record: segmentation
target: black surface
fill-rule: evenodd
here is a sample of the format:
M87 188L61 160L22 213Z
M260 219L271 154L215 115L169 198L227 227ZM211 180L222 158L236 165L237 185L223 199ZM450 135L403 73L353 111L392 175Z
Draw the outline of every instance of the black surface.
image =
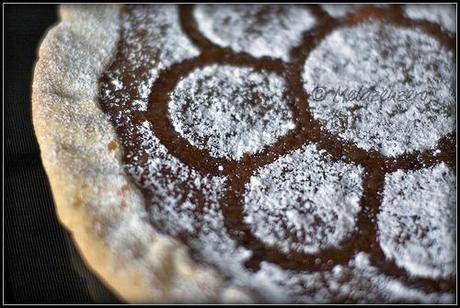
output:
M33 131L31 115L31 83L37 48L47 29L57 21L57 9L55 5L27 5L4 5L4 137L4 255L4 302L8 304L15 303L72 303L117 302L116 298L107 290L85 266L63 227L58 223L51 193L46 175L41 164L39 150Z

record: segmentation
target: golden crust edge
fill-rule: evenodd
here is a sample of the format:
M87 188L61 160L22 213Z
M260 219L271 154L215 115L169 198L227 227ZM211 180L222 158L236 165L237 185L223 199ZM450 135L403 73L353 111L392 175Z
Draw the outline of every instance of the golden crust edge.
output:
M56 136L50 135L50 126L58 130L61 123L55 123L41 110L44 105L48 104L52 95L66 99L66 95L52 91L42 84L47 77L47 69L37 71L37 66L44 61L43 57L39 57L34 70L34 76L32 98L33 125L40 148L43 165L48 177L56 207L57 216L62 225L71 233L72 238L85 262L100 279L119 297L127 302L139 303L156 302L182 302L193 300L188 296L183 297L168 289L168 286L157 286L152 290L151 275L157 275L154 271L146 273L144 264L139 265L127 263L116 256L111 248L99 237L95 237L94 224L100 217L87 209L90 197L97 197L98 192L82 188L87 187L87 178L72 173L68 174L62 171L67 169L66 165L74 155L67 150L65 144ZM173 240L161 235L157 235L161 240L157 248L163 251L156 251L163 259L160 268L160 282L163 275L174 275L179 279L188 279L193 282L197 281L200 288L208 289L197 301L218 301L222 290L222 278L214 270L196 265L190 258L185 248ZM61 21L50 30L59 29L66 20L73 16L63 5L60 9ZM130 182L124 175L116 175L129 186L131 191L134 195L139 194ZM40 53L44 53L43 47L44 43L52 38L53 33L48 32L40 45ZM47 156L56 157L56 161L51 162L43 157ZM128 270L118 271L115 267L121 267ZM114 5L114 11L118 12L120 7ZM134 200L140 196L130 196ZM55 150L59 153L49 153ZM114 132L112 137L116 139Z
M69 189L69 187L80 187L84 185L83 181L78 181L76 177L72 179L66 179L58 165L47 164L45 161L42 161L51 188L58 220L70 234L83 260L102 281L119 297L125 301L132 302L137 302L146 299L149 295L147 290L131 284L120 284L124 280L107 266L107 259L112 258L109 248L100 241L95 239L88 231L92 228L91 224L93 220L91 213L82 209L76 197L82 194L81 190L75 189ZM49 124L49 119L38 116L36 110L43 102L43 95L39 95L35 90L32 92L33 124L39 145L41 153L47 152L54 140L48 140L40 137L47 135L46 131ZM40 75L34 74L34 85L37 79L41 79ZM74 206L64 206L72 202L69 200L74 200ZM49 31L42 41L48 40ZM62 21L52 28L58 28ZM63 18L62 12L59 17ZM38 58L37 63L41 60Z

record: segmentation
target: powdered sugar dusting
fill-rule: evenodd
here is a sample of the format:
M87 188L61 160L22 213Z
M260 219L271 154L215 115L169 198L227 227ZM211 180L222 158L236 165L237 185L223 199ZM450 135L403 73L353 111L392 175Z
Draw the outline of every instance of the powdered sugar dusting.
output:
M160 72L173 64L198 55L198 50L183 33L179 26L178 7L167 5L159 6L131 6L129 14L123 15L123 23L125 46L121 51L127 61L119 68L109 71L111 83L105 84L102 93L104 99L114 110L118 110L113 120L124 127L124 139L130 148L125 154L132 163L124 166L127 173L131 175L142 188L149 190L149 217L154 226L164 232L173 235L196 232L200 223L195 214L195 210L210 203L216 203L223 191L225 179L221 177L202 176L199 172L190 168L168 153L166 148L155 135L150 122L144 121L138 125L133 122L133 112L147 110L150 91ZM138 143L131 141L137 139L142 141Z
M230 237L225 225L220 203L217 200L225 189L225 179L221 177L206 178L201 176L170 155L167 150L153 135L148 123L144 122L138 130L145 135L142 148L147 149L152 156L142 174L150 181L147 185L154 188L154 192L161 200L150 213L150 218L170 234L179 234L183 232L193 232L197 239L188 244L199 252L203 261L213 265L229 277L228 285L245 289L252 288L265 299L271 302L329 302L333 299L341 298L361 302L397 302L401 301L452 302L452 295L440 293L426 293L406 286L380 272L370 264L369 256L360 252L346 265L338 265L330 271L312 273L307 271L299 272L285 270L272 263L262 262L260 270L255 273L248 271L243 264L253 253L242 247ZM193 206L193 194L185 196L181 193L192 187L208 191L201 216L190 210ZM315 155L322 156L315 146L311 145L299 152L298 158L310 150ZM164 178L157 174L167 169L177 176ZM350 173L342 173L344 179ZM354 166L349 168L359 171ZM140 250L140 254L148 252ZM349 181L355 182L356 178ZM133 225L137 228L142 226Z
M169 108L169 114L176 131L193 145L201 149L206 149L213 157L223 157L237 160L247 153L253 154L259 152L266 146L272 144L295 127L292 114L286 103L287 99L284 79L275 74L255 70L251 68L222 65L211 65L194 71L179 82L170 97Z
M238 52L245 52L257 57L268 56L289 61L289 49L299 44L301 40L303 32L312 28L316 23L315 19L308 9L297 6L289 5L278 6L274 5L198 5L193 12L198 24L199 29L209 40L218 45L224 47L229 47Z
M410 18L420 20L428 20L428 21L440 24L444 29L453 33L456 33L456 10L454 5L448 4L422 4L424 5L416 4L406 4L403 8L405 14Z
M348 264L335 266L331 271L315 272L296 272L284 270L274 264L267 262L261 263L261 270L252 276L251 285L263 286L264 294L273 302L284 302L291 301L294 297L296 303L329 303L332 297L339 302L354 301L361 303L397 303L414 301L425 303L451 303L455 300L453 294L443 293L427 293L407 286L395 279L384 274L371 264L369 255L361 252L354 255ZM282 292L276 291L281 289Z
M384 7L389 5L381 4L321 4L322 9L323 9L331 16L335 18L339 18L343 17L357 9L362 7L366 5L370 5L380 7Z
M307 145L279 159L266 167L259 169L246 186L245 205L245 221L252 226L252 230L254 234L268 244L278 246L283 252L300 251L307 253L316 253L325 247L337 246L355 226L355 217L360 209L359 201L362 193L362 168L341 162L332 162L330 157L324 150L320 150L314 145Z
M163 5L159 6L132 6L130 15L123 15L122 24L124 31L124 38L126 46L121 51L128 61L127 66L111 72L110 79L115 80L110 90L113 97L109 100L116 106L125 106L127 110L131 109L139 111L146 111L148 106L148 98L153 82L157 79L160 72L173 64L198 55L199 51L183 33L179 24L178 7L170 5ZM117 91L122 89L131 95L117 95ZM126 119L126 115L120 115L121 124ZM132 100L131 106L126 106L126 102Z
M455 84L453 53L442 46L437 40L418 29L408 29L376 22L371 22L333 31L311 52L304 66L303 80L305 89L311 96L309 102L312 115L322 123L325 129L337 134L344 139L355 142L357 146L366 150L374 149L380 151L383 155L392 157L406 153L434 148L442 137L453 131L455 124L455 98L451 90ZM366 88L374 87L375 91L382 94L376 98L359 99L356 93L362 87ZM329 94L319 99L313 95L318 87L324 87L329 90L342 92L347 89L349 93L343 96ZM413 94L402 97L389 96L402 91ZM354 98L346 99L347 95L351 97L351 91L355 91Z
M250 272L244 263L254 254L233 237L232 231L227 229L223 209L230 178L205 174L188 166L171 154L155 133L150 122L144 121L134 125L134 111L146 111L151 87L155 82L161 70L197 55L198 51L180 30L177 8L169 6L133 7L123 22L127 46L124 51L127 64L112 73L105 94L113 108L120 111L115 115L115 123L124 123L123 139L131 149L125 153L130 159L125 168L141 188L148 190L146 197L148 217L154 229L187 241L200 261L212 266L228 277L227 284L230 288L241 288L273 302L328 302L340 299L365 302L414 300L432 302L454 301L451 294L425 293L412 286L407 286L385 275L371 265L368 255L357 253L348 264L335 266L332 271L312 272L300 270L290 271L272 263L261 262L258 272ZM255 236L287 253L292 251L316 253L327 247L338 247L355 226L356 216L361 209L359 203L363 189L361 167L343 162L336 162L324 151L311 144L302 147L257 170L246 184L244 211L246 222L250 224ZM285 91L285 81L278 75L249 68L226 65L212 65L197 69L180 80L170 97L169 116L177 132L195 146L208 151L212 156L237 159L248 153L256 153L285 136L294 126ZM140 232L141 225L134 219L125 222L128 227ZM190 292L189 286L181 284L176 289L177 294ZM113 240L120 242L116 233ZM266 48L272 55L278 53Z
M334 299L336 301L355 301L359 303L367 303L392 302L397 303L410 301L432 303L450 303L454 301L454 295L447 293L427 293L404 284L399 281L384 274L379 270L371 265L370 256L362 252L358 253L352 257L348 264L335 266L331 271L312 272L306 271L294 271L286 270L275 264L268 262L262 262L259 270L255 273L247 270L243 264L253 253L238 245L229 235L223 223L223 216L219 205L211 205L206 208L203 220L203 228L197 233L197 241L190 245L200 248L202 260L214 265L223 273L229 277L228 285L245 290L254 290L265 300L272 303L327 303Z
M433 167L414 171L405 171L399 170L386 176L381 212L378 217L379 235L379 242L386 256L408 271L413 275L432 278L453 276L455 272L455 210L456 206L455 193L456 181L454 173L443 162Z
M196 216L195 212L197 208L209 204L217 204L225 188L225 178L205 176L187 166L169 154L167 150L154 135L149 122L143 122L141 126L135 128L141 136L140 152L131 154L136 156L133 160L140 163L127 166L129 173L151 192L150 197L151 208L150 213L151 220L159 225L162 229L170 234L176 235L180 232L196 232L200 221ZM144 162L141 156L148 152L149 157Z
M330 15L335 18L342 17L346 15L362 5L358 4L321 4L321 7Z

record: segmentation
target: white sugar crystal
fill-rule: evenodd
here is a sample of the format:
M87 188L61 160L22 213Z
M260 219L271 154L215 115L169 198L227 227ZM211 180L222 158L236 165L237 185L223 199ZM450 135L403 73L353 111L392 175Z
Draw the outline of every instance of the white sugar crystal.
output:
M455 175L443 162L434 167L413 171L397 171L386 176L381 211L378 216L379 242L386 256L408 271L411 275L433 278L454 276L455 271L455 237L456 233L455 220L456 201L455 196Z
M315 19L308 9L293 5L285 5L281 6L271 5L198 5L194 11L194 15L200 30L209 40L218 45L224 47L229 47L238 52L245 52L257 57L268 56L289 61L289 50L300 43L303 32L312 28L316 23Z
M314 118L320 121L325 129L339 135L343 139L355 142L357 146L366 150L376 149L386 156L392 157L407 153L434 148L442 137L453 131L455 124L455 110L456 100L451 90L455 83L453 53L442 46L437 40L418 29L408 29L374 22L338 29L329 34L310 54L304 66L303 80L305 89L310 94L309 105ZM368 88L373 86L382 99L360 99L358 95L352 98L351 91L358 91L361 87ZM314 96L322 88L340 93L347 89L349 95L336 95ZM402 90L412 94L414 98L400 99L398 95Z
M199 148L208 150L211 156L239 160L245 153L253 154L261 151L266 146L274 143L295 127L292 114L287 105L285 82L282 78L273 73L259 72L253 69L226 65L211 65L194 71L180 81L171 95L169 105L169 115L176 131L193 145Z
M268 166L259 169L252 177L246 186L245 205L245 221L251 224L252 230L256 236L268 244L276 246L286 253L296 250L308 253L318 253L321 249L336 246L353 230L355 223L355 218L360 209L359 201L362 193L362 168L341 162L332 162L330 156L323 150L318 150L315 145L305 145L300 149L284 156Z
M115 79L111 81L113 82L111 83L115 86L115 90L121 90L123 88L123 84L120 80L116 79Z

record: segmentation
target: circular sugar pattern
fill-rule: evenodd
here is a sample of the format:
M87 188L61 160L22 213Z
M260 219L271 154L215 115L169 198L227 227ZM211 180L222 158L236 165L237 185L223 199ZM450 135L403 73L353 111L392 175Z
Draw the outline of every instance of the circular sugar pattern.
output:
M370 157L351 158L345 150L342 154L354 163L346 163L340 158L336 160L313 144L308 133L285 135L295 126L289 106L295 98L286 96L287 82L281 77L299 69L297 61L281 64L281 61L235 54L233 49L209 48L205 40L189 40L196 37L198 24L192 22L181 25L177 8L170 6L130 6L123 14L122 48L115 61L119 65L110 67L109 79L101 92L106 104L113 109L112 119L125 151L124 168L144 194L147 209L145 218L159 231L179 239L188 245L193 256L202 263L213 266L228 278L227 285L243 290L267 302L428 302L454 302L452 274L455 268L449 257L456 243L443 239L434 244L421 236L432 228L439 239L446 233L429 215L409 242L392 244L391 231L385 229L385 215L402 222L401 229L409 224L404 216L395 210L392 201L411 191L410 185L401 184L401 190L393 189L387 184L385 195L388 207L380 212L380 244L389 259L411 260L398 265L404 268L416 264L409 272L423 278L433 278L433 267L441 277L449 277L449 282L442 279L419 280L402 272L394 272L375 260L375 250L369 249L369 255L348 245L352 235L373 233L374 226L355 221L362 209L368 220L374 222L374 211L369 211L368 201L379 203L375 177L363 178L364 169L358 166ZM412 61L422 59L429 74L424 80L417 79L425 71L417 71L415 81L435 80L439 59L446 51L439 52L418 30L406 31L407 37L390 44L390 39L401 34L387 34L389 27L370 34L378 37L391 52L412 54L410 43L424 52L416 53ZM348 62L355 51L359 55L361 45L372 46L375 42L354 42L345 44L339 40L343 48L321 63L328 68L331 63L341 65L340 56ZM224 163L216 157L237 160L245 155L259 152L266 146L275 142L283 142L281 157L259 155L251 159ZM452 203L446 195L452 191L428 185L416 184L431 188L443 196L426 191L421 194L424 204ZM434 119L431 105L408 116L425 120L424 115L435 121L444 120L442 112ZM375 48L376 56L366 51L358 64L375 65L372 60L386 52ZM109 239L115 248L137 240L117 234ZM197 147L212 154L203 163L194 164ZM370 72L362 70L344 76L350 80L364 81ZM434 251L440 250L435 245L446 246L439 261L430 259ZM250 68L227 65L234 59L243 58ZM394 56L397 66L405 67L401 57L391 55L377 63L389 64L388 57ZM216 176L206 172L209 165L218 166L220 175ZM127 221L128 226L140 233L142 229L135 222ZM333 66L332 81L343 73ZM337 260L330 256L329 248L334 248L334 255L345 256ZM355 40L368 39L360 29ZM193 9L181 8L180 15L193 13ZM179 284L174 290L190 289L189 285ZM393 123L368 122L380 125L385 129ZM439 206L441 215L446 217L445 204ZM377 182L382 183L384 174L379 173ZM366 238L363 247L374 244ZM337 20L338 27L343 27L344 20ZM280 68L270 71L276 61ZM423 212L426 207L420 206L415 212ZM178 133L170 132L170 122ZM252 236L247 235L247 227L251 228ZM339 31L356 31L347 27ZM202 66L210 61L216 65ZM283 23L270 20L269 24ZM335 44L330 50L340 49ZM438 74L441 81L446 75ZM239 199L242 188L245 194ZM418 159L409 157L411 163ZM361 199L365 187L365 198Z
M454 276L455 270L455 235L456 231L455 220L455 209L456 205L455 194L456 181L454 173L443 162L435 166L415 171L405 171L399 170L386 176L381 210L378 215L379 241L381 247L387 257L394 260L398 266L402 267L415 276L434 278Z
M422 5L418 4L408 4L403 7L404 14L410 18L418 20L425 20L439 24L444 29L452 33L456 33L456 10L454 5L448 4L440 4L432 5L426 4Z
M286 61L289 61L289 50L301 42L303 32L312 28L316 24L316 20L308 9L292 5L252 5L248 6L234 5L198 5L194 11L194 16L197 21L199 30L212 42L222 47L229 47L238 52L245 52L250 54L255 57L269 56L275 58L280 58Z
M309 106L314 118L320 122L326 130L332 132L366 150L376 150L388 157L434 148L442 137L452 132L455 126L455 96L453 91L455 83L455 69L453 53L442 46L439 41L418 29L409 29L378 22L370 22L338 29L329 34L310 54L305 63L303 75L304 88L309 95Z
M245 222L251 226L252 231L256 236L267 244L276 246L284 252L297 251L307 253L316 253L325 248L337 247L354 228L356 216L360 209L359 201L362 194L362 182L363 168L341 162L333 162L330 156L326 151L317 149L316 145L309 144L282 157L270 165L259 169L250 179L246 187L244 210L245 214Z
M193 145L200 149L206 149L211 156L239 160L245 153L253 154L259 152L266 146L272 144L295 127L292 114L287 104L285 81L279 75L262 71L257 71L251 68L226 65L211 65L193 71L178 83L174 91L170 94L169 109L169 116L176 131Z
M296 303L330 303L332 298L338 303L349 302L364 304L375 303L392 303L396 304L416 302L423 303L453 303L455 296L449 293L425 292L409 287L404 283L385 274L371 264L371 256L363 252L359 252L352 256L347 264L334 266L333 270L312 273L307 271L303 272L295 272L283 270L275 264L263 261L260 271L250 278L250 283L255 286L263 285L267 286L266 296L276 297L277 302L289 302L292 298L296 298ZM283 291L279 294L268 288L272 284Z

